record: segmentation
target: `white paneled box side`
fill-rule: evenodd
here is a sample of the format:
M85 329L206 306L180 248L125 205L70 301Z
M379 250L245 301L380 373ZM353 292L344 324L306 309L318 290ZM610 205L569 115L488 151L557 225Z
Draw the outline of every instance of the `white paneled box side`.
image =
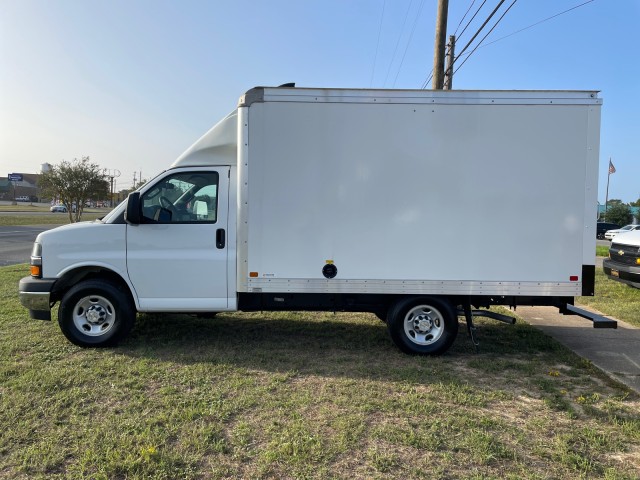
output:
M265 90L262 100L239 109L239 215L240 219L238 292L341 293L471 295L575 296L583 293L583 271L594 268L598 149L601 99L578 92L469 92L420 98L368 96L361 90L350 96L293 89ZM338 271L334 278L324 278L323 269L329 263Z

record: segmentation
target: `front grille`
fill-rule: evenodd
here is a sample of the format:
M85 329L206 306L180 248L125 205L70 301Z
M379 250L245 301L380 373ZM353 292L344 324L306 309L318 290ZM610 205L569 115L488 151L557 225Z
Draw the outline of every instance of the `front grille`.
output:
M625 265L638 265L637 260L640 257L639 248L638 246L632 246L615 243L612 243L609 253L610 253L610 257L613 262Z

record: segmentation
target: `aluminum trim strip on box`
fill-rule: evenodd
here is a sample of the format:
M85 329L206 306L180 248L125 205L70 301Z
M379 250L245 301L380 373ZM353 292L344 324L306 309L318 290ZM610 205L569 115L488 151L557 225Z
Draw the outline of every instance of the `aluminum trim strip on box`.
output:
M526 296L535 295L548 296L552 295L565 296L576 296L581 295L582 282L499 282L465 281L401 280L350 280L298 279L255 279L249 278L247 282L248 292L279 293L358 293L381 294L422 294L455 295L505 295Z
M392 90L288 88L265 88L261 101L272 102L346 103L433 104L512 105L534 105L545 104L568 105L600 105L603 101L598 96L596 91L466 91Z

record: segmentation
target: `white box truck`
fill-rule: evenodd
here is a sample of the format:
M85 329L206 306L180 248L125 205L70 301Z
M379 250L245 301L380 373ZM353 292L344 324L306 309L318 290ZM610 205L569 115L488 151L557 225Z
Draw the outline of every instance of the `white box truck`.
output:
M58 321L67 339L81 346L112 345L129 333L137 312L206 312L290 310L371 311L386 321L392 339L405 353L442 354L451 345L458 331L458 312L464 312L471 334L477 309L494 305L552 305L573 314L573 297L594 294L595 240L601 98L593 91L467 91L312 89L288 87L256 87L242 96L235 110L206 133L168 168L131 195L102 220L68 225L38 235L31 258L32 274L19 282L20 299L33 318L50 319L50 307L60 301ZM615 326L603 318L591 318L596 326Z

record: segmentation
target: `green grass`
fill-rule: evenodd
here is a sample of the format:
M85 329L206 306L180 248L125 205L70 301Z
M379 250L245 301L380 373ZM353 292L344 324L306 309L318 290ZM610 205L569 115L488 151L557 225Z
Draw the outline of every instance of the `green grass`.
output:
M62 213L52 213L49 215L12 215L4 214L0 215L0 226L6 226L17 225L21 226L28 225L61 225L69 223L69 219L68 214ZM106 213L83 213L81 221L93 221L106 215Z
M597 245L596 248L596 256L601 257L608 257L609 253L609 247L607 246L603 246Z
M21 226L28 225L60 225L69 223L69 217L67 213L51 213L48 206L34 205L20 202L16 205L4 205L0 206L0 226L6 226L17 225ZM91 221L105 216L111 210L104 208L84 208L81 221ZM33 212L40 212L44 215L34 215Z
M7 212L28 212L49 211L49 208L41 205L31 203L23 202L17 202L16 206L7 204L3 205L0 205L0 211Z
M68 343L55 323L31 320L16 299L17 281L28 272L25 264L0 268L0 478L367 478L590 478L631 479L640 477L640 401L636 396L542 333L522 322L512 326L489 321L478 322L481 354L475 354L464 328L449 354L439 358L412 357L400 353L390 342L384 324L369 314L289 313L221 314L211 321L183 315L140 315L131 335L119 348L86 350Z
M0 205L0 211L3 212L50 212L50 206L48 205L27 203L25 202L19 202L15 205ZM82 210L85 212L91 212L96 213L103 212L107 212L111 209L105 208L96 208L86 207Z
M619 282L607 278L601 268L596 268L595 287L596 296L592 297L580 297L576 299L577 302L595 309L601 312L619 319L640 328L640 289L633 288Z

